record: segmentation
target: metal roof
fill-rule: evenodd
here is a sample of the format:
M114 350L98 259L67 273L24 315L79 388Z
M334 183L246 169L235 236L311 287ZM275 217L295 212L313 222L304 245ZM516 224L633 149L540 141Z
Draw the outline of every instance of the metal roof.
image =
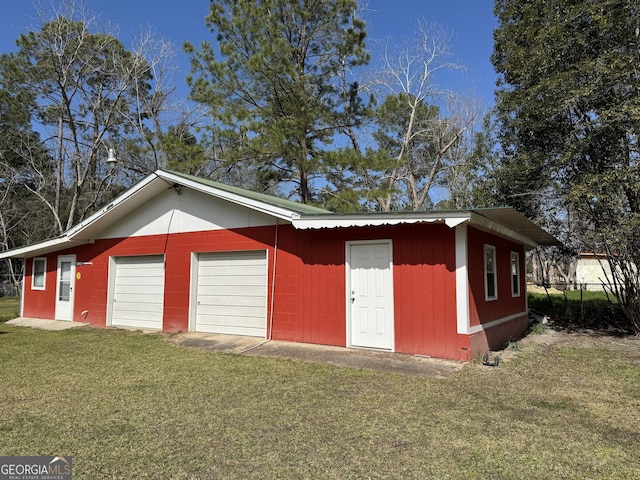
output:
M538 245L559 245L558 240L512 208L501 208L405 212L374 212L338 213L288 200L227 185L190 175L164 170L159 170L149 175L101 209L59 237L26 247L0 252L0 258L28 258L92 242L105 229L169 188L190 188L204 193L272 216L289 222L297 229L328 229L369 226L441 222L452 228L465 222L475 227L511 238L532 248Z
M475 214L486 218L491 221L508 227L521 235L531 239L537 244L543 246L557 246L561 244L560 241L523 215L510 207L500 207L498 208L490 208L476 209L472 210Z
M257 201L277 207L282 208L301 214L322 214L331 213L330 211L322 208L297 202L266 194L227 185L207 179L195 176L167 170L166 172L176 177L178 177L226 192L244 197L253 199Z

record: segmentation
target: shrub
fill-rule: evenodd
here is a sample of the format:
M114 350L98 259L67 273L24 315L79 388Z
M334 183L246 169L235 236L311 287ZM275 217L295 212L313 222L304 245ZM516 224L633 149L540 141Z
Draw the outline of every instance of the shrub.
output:
M612 298L608 298L605 292L581 291L565 291L561 293L528 293L529 308L537 310L550 317L555 327L563 329L587 329L600 331L612 334L625 335L633 333L621 308Z

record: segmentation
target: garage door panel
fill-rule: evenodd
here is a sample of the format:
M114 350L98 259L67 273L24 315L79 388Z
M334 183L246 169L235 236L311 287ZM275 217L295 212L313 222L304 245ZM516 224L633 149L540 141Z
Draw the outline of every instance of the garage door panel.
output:
M264 296L254 296L246 295L242 296L216 295L212 296L201 296L199 301L203 307L211 305L224 306L249 307L262 307L264 303Z
M155 318L149 319L138 318L137 314L133 314L129 317L122 317L121 322L117 326L124 326L132 328L145 329L154 330L158 329L157 322Z
M128 276L130 272L136 272L136 275L142 277L154 277L159 272L163 270L163 265L159 264L149 264L148 262L144 262L139 265L129 263L123 264L118 264L118 274L123 277Z
M128 276L119 276L116 278L117 282L117 286L120 288L125 287L129 288L132 287L149 286L154 287L162 287L164 282L162 277L163 273L160 269L160 271L156 272L154 276L146 276L142 275ZM130 272L134 272L133 270Z
M264 336L264 326L257 328L253 328L242 326L238 326L237 324L229 325L216 324L214 325L200 325L198 331L204 333L227 334L232 335L253 336L260 337Z
M112 322L112 326L150 329L159 330L162 328L162 310L158 311L153 311L141 312L137 310L131 310L121 309L114 313Z
M112 303L111 325L122 326L149 329L162 329L164 294L164 257L160 255L148 256L119 257L115 259L115 273Z
M138 269L142 266L146 265L152 267L156 267L163 264L163 258L161 254L156 255L142 255L122 256L117 258L118 264L120 266L124 269L129 268Z
M203 282L199 283L200 286L220 287L237 286L235 287L252 286L257 286L266 287L266 279L262 277L250 276L242 276L231 275L227 276L212 276L202 277Z
M197 302L195 327L197 331L212 333L221 333L241 335L266 336L267 284L266 251L253 252L235 252L203 253L198 256Z
M256 274L256 268L262 268L265 263L253 262L244 262L241 264L236 264L235 266L231 264L224 266L204 265L200 272L204 275L220 275L224 276L229 275L251 276Z
M202 315L202 325L217 325L230 327L238 325L237 317L233 317L228 315ZM253 317L246 317L242 323L242 328L249 328L263 330L264 328L263 322L259 318Z
M253 262L254 265L262 265L265 257L265 250L253 250L251 251L241 251L219 252L204 252L199 254L200 259L205 261L212 259L216 260L216 265L237 265L237 257L241 255L245 264Z
M253 307L249 306L240 307L231 305L227 306L200 305L199 312L201 316L213 315L230 318L230 322L236 321L234 319L245 317L246 319L257 318L257 321L262 322L262 318L263 310L262 306Z
M143 314L146 312L156 312L154 313L162 312L163 308L163 300L162 296L156 296L158 295L142 297L140 296L142 295L130 293L131 294L123 294L117 295L117 299L116 303L123 306L118 308L121 311L139 311Z
M200 285L200 296L203 300L209 297L226 297L230 296L235 297L242 297L246 296L251 297L264 297L266 289L266 285L205 285Z
M146 298L148 297L148 301L152 302L158 300L158 296L162 300L163 295L157 291L163 286L161 285L156 286L144 285L134 285L130 286L120 286L114 291L118 299L122 296L140 295Z

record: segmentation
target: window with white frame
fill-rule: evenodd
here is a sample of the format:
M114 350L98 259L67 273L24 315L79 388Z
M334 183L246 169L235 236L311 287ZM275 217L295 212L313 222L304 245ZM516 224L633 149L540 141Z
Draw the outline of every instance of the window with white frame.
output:
M496 250L494 246L490 245L484 245L485 285L485 300L497 300L497 281L496 258Z
M511 286L512 296L516 297L520 296L520 270L519 253L512 251L510 257Z
M46 268L46 258L41 257L33 258L32 269L32 289L37 290L45 290Z

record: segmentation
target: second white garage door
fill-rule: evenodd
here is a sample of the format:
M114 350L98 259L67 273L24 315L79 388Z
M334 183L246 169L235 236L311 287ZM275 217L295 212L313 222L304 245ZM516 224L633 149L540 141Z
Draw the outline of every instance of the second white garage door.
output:
M198 267L196 291L195 330L201 332L266 337L267 303L267 266L266 251L250 251L248 252L229 252L201 253L198 257Z
M162 330L164 290L164 257L160 255L144 256L120 257L115 258L111 316L111 325L148 329Z

